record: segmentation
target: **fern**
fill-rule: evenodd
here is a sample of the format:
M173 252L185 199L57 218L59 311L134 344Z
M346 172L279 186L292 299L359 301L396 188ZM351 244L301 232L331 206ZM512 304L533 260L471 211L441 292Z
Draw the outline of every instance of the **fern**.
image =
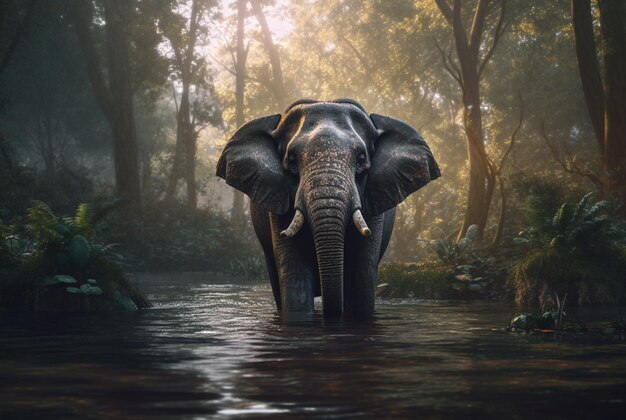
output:
M603 201L599 201L595 204L588 210L584 213L583 219L587 221L591 220L599 213L610 208L610 202L606 200L601 200Z
M553 218L552 224L557 230L558 234L562 235L566 233L568 227L571 223L571 208L569 203L563 203L562 205Z
M59 227L59 219L46 204L40 201L33 201L32 205L27 211L26 223L24 226L27 233L38 243L44 245L61 240L63 237L63 229Z
M596 192L589 192L580 200L576 207L572 216L572 221L579 220L584 213L591 198L595 193Z
M87 203L80 203L73 219L73 223L78 233L80 233L90 239L93 235L93 210L91 205Z

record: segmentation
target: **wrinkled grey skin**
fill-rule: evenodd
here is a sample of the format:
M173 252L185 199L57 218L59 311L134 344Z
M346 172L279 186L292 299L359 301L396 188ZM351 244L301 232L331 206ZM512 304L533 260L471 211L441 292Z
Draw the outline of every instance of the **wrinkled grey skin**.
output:
M395 206L409 195L440 175L439 169L428 147L420 135L404 122L377 114L368 115L360 104L347 98L329 102L302 100L291 105L284 114L264 117L249 122L237 130L224 149L217 166L217 175L225 179L227 183L250 196L253 225L264 252L276 306L285 313L313 312L313 296L322 296L324 316L335 317L344 314L366 317L374 313L375 287L378 266L390 239L395 217ZM304 215L305 223L293 237L283 237L280 233L290 225L297 208ZM352 219L355 209L361 211L371 232L371 236L365 236L358 231Z

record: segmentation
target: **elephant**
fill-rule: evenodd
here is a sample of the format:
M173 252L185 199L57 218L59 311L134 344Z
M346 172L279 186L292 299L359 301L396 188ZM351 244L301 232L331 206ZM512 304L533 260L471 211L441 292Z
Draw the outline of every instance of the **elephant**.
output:
M416 130L401 120L377 114L368 115L362 105L351 99L344 98L331 101L302 99L289 106L284 113L254 119L241 126L225 145L217 164L217 176L250 197L250 213L254 229L263 250L276 307L283 314L314 313L314 296L322 296L323 317L328 318L345 316L368 317L374 316L376 281L379 264L390 240L396 213L395 207L410 194L440 176L440 170L427 144Z

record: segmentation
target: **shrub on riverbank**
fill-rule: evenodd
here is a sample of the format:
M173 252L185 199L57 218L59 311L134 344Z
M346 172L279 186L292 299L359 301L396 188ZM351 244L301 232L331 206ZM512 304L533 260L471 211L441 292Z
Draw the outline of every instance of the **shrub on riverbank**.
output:
M604 200L591 204L592 193L585 195L575 207L568 203L563 204L549 222L530 226L517 241L527 248L525 258L513 267L508 280L514 292L516 301L531 304L542 303L550 296L567 294L569 302L605 302L620 303L624 298L626 279L626 226L624 221L610 216L610 203Z
M93 209L87 204L80 205L74 217L58 218L44 202L34 202L23 221L12 225L0 224L0 311L30 311L83 312L122 309L132 310L150 306L149 302L132 286L121 270L111 259L110 247L99 244L94 241L97 221Z
M155 202L147 205L141 213L124 217L114 212L106 219L107 227L103 234L107 241L120 244L115 251L124 257L122 262L128 271L209 271L224 272L243 277L262 277L265 272L265 264L256 238L251 227L246 225L235 226L227 215L210 209L192 209L180 203Z
M453 264L439 260L430 259L417 263L404 264L400 263L392 263L383 265L379 271L378 279L379 283L378 290L378 297L401 298L436 299L494 299L501 298L503 294L502 286L508 270L502 267L493 259L482 259L478 258L459 265Z

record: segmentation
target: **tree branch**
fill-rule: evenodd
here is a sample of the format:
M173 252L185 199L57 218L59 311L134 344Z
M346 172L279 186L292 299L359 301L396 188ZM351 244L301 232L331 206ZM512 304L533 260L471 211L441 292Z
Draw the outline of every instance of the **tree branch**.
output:
M518 123L510 138L510 142L508 147L501 159L499 164L496 169L496 173L500 174L506 159L512 150L515 144L516 136L523 124L524 116L524 105L522 97L518 91L518 96L520 104L520 111Z
M206 54L215 62L219 65L225 70L229 73L234 76L236 76L236 71L233 69L229 67L224 63L212 55L211 53L207 52Z
M249 0L252 10L256 17L258 22L261 27L263 35L264 45L268 53L272 69L273 77L273 89L279 108L282 109L287 106L286 102L286 96L279 53L276 45L274 44L271 31L268 24L259 1L255 0Z
M497 46L502 35L508 28L511 23L511 19L504 24L505 10L506 4L506 0L502 0L499 18L495 30L492 43L489 49L485 55L479 67L478 73L480 77L486 65L494 53Z
M484 26L484 22L486 18L488 11L489 0L479 0L478 4L475 10L472 26L470 32L470 36L469 47L474 55L477 55L479 50Z
M439 51L441 55L443 65L450 75L457 81L459 85L463 88L463 84L460 72L458 72L458 69L451 63L450 57L446 58L446 55L444 51L441 47L437 41L436 46ZM449 66L448 61L450 61L450 65Z
M109 121L113 120L113 102L109 88L106 83L100 67L98 56L92 34L91 29L88 27L92 20L92 3L79 0L74 2L74 6L72 9L72 16L81 49L85 58L88 76L91 82L93 88L96 101L104 114Z
M584 177L588 179L597 187L599 191L603 191L603 184L598 176L590 172L581 170L573 161L572 159L565 161L561 159L558 149L554 144L550 142L545 131L545 123L542 119L540 127L540 132L554 159L562 168L566 172Z
M436 5L438 6L442 14L449 24L452 24L453 20L453 12L448 3L447 0L435 0Z

